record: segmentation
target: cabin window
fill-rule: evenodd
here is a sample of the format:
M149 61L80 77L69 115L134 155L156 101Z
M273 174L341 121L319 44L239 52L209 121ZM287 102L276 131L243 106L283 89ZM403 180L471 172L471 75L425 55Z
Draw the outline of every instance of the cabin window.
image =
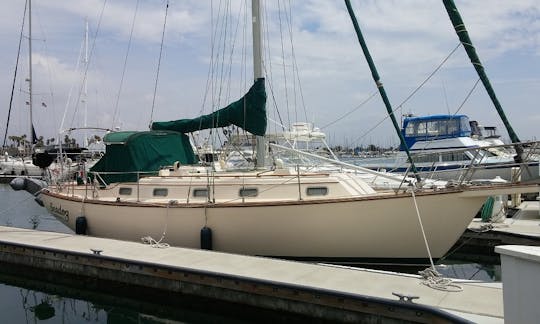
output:
M469 161L470 159L470 157L464 152L444 152L446 153L441 153L441 161L445 162L460 161Z
M154 188L153 191L153 196L166 197L168 194L168 189L166 188Z
M447 131L448 135L458 135L460 126L459 123L460 121L457 119L452 119L447 121Z
M306 194L309 196L323 196L328 194L328 188L326 187L308 187L306 190Z
M119 190L119 195L123 195L128 196L132 194L132 188L126 187L120 187Z
M460 131L465 134L468 134L470 135L471 130L469 122L467 117L464 117L460 119ZM467 136L469 135L465 135Z
M445 126L443 121L440 122L435 120L436 121L431 121L427 122L427 132L429 136L434 136L441 135L445 134L445 130L439 128L444 128L444 126Z
M425 122L421 122L417 124L416 135L421 136L425 135L426 133L426 124Z
M258 189L256 188L243 188L239 190L239 196L242 197L256 197L258 194Z
M419 121L412 121L408 123L406 128L405 133L408 136L425 136L426 134L426 128L427 126L425 121L421 120Z
M192 193L193 197L208 197L208 189L204 188L206 189L193 189Z
M408 136L414 136L415 134L415 123L413 122L409 122L406 127L405 134Z
M428 163L439 162L439 155L435 153L433 154L413 154L412 157L414 162L417 163Z

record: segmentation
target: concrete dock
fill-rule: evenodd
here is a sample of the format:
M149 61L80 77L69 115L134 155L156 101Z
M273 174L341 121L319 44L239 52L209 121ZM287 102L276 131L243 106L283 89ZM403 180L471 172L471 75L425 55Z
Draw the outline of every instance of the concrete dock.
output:
M378 319L418 322L464 322L503 323L503 297L501 285L454 280L463 290L458 292L433 289L422 283L422 279L418 276L362 269L313 264L174 247L156 248L146 244L91 237L6 227L0 227L0 261L15 265L73 275L83 276L176 293L228 301L275 311L296 313L320 319L347 322Z
M467 229L450 251L450 257L456 259L487 263L500 263L500 258L499 254L495 253L495 247L501 245L513 245L540 246L540 210L538 201L526 201L521 203L517 211L511 218L507 218L500 222L483 222L478 218L473 220Z

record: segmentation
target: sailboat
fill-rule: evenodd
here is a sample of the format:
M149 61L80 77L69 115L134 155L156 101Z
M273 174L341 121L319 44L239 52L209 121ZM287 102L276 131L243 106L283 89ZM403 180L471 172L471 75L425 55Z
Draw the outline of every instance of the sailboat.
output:
M411 182L401 190L376 190L360 177L350 172L309 171L299 167L289 167L275 161L270 168L264 160L269 148L263 141L266 130L266 95L261 56L260 1L254 0L252 6L254 69L254 83L245 96L216 112L196 118L153 123L150 131L109 133L104 138L106 153L92 169L85 183L72 181L48 186L40 191L38 197L49 212L78 234L171 245L197 249L209 249L231 253L300 259L335 260L368 259L375 262L405 262L413 260L442 257L458 239L488 196L506 193L538 191L538 184L518 185L512 184L467 186L421 189L421 182ZM258 148L255 169L228 171L198 164L186 134L206 128L224 127L233 124L257 137Z
M25 148L21 150L21 157L11 157L6 151L0 162L0 175L9 176L42 176L44 172L42 169L34 165L31 158L25 158L26 146L33 146L36 142L36 134L33 122L33 93L32 84L33 80L32 71L32 24L31 1L27 1L28 17L28 62L29 74L26 80L28 83L28 90L29 98L27 103L29 108L29 129L30 139L28 145L23 139L22 144ZM11 100L10 105L10 113L8 114L6 130L4 138L4 147L8 131L9 123L9 116L11 112ZM23 35L21 30L20 42L22 39ZM21 46L19 41L19 51ZM26 13L26 6L25 8L25 15Z

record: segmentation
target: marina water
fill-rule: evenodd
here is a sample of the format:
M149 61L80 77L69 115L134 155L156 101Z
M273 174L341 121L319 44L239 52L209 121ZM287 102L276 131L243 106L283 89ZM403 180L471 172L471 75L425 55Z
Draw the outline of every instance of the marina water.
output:
M299 317L251 309L230 304L190 297L165 301L167 296L149 296L143 291L135 293L122 294L113 287L100 287L99 282L86 282L82 286L70 279L53 277L49 274L35 273L31 270L20 272L15 271L6 265L0 265L0 321L4 323L23 323L43 321L47 323L151 323L172 322L203 323L236 323L281 321L302 321ZM0 225L21 228L68 233L73 232L58 221L34 201L34 197L24 191L14 191L6 184L0 184ZM451 255L437 264L437 270L448 277L486 281L501 281L499 264L481 264L452 260ZM417 268L411 268L390 266L383 269L404 272L416 273Z

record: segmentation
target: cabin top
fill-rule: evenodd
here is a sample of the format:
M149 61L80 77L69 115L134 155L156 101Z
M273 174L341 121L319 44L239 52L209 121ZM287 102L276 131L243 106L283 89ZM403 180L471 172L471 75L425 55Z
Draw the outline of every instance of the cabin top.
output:
M471 130L469 122L469 118L465 115L430 115L432 116L412 117L406 117L403 121L402 133L406 143L410 147L415 143L419 141L427 141L450 138L463 137L469 137L471 134Z

